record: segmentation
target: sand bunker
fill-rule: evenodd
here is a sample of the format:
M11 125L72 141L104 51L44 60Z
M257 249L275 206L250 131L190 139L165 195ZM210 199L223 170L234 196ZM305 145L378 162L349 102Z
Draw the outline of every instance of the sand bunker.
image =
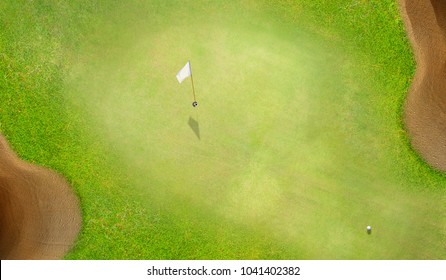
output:
M401 13L413 48L417 65L416 73L405 105L405 123L411 143L415 149L427 163L439 170L446 171L446 0L400 0Z
M81 224L81 217L78 200L65 180L54 172L47 169L29 164L19 159L9 147L5 139L0 134L0 259L61 259L72 246L79 232Z

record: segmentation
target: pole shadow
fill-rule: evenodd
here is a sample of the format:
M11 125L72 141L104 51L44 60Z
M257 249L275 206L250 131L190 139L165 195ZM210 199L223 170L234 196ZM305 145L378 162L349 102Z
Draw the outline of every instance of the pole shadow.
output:
M199 140L201 140L200 135L199 123L194 119L191 117L190 116L188 123L188 124L195 134Z

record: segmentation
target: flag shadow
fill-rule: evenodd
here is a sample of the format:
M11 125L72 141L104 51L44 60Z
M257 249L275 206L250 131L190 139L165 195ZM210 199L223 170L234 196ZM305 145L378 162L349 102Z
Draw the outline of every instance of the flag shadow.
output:
M199 140L201 139L200 137L200 133L199 124L196 120L191 117L190 116L188 123L190 127L193 131Z

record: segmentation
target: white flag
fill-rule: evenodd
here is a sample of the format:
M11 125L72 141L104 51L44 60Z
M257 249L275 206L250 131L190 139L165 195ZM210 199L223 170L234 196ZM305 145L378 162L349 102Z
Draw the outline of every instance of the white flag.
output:
M177 73L176 77L179 83L182 83L183 80L192 75L191 74L190 62L188 61L184 67Z

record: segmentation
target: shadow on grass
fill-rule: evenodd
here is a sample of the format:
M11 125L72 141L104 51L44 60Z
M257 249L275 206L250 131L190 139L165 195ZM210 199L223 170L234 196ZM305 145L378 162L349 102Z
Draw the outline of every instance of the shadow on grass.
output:
M191 129L192 129L199 140L201 139L200 137L200 133L199 124L196 120L191 117L190 116L188 123Z

